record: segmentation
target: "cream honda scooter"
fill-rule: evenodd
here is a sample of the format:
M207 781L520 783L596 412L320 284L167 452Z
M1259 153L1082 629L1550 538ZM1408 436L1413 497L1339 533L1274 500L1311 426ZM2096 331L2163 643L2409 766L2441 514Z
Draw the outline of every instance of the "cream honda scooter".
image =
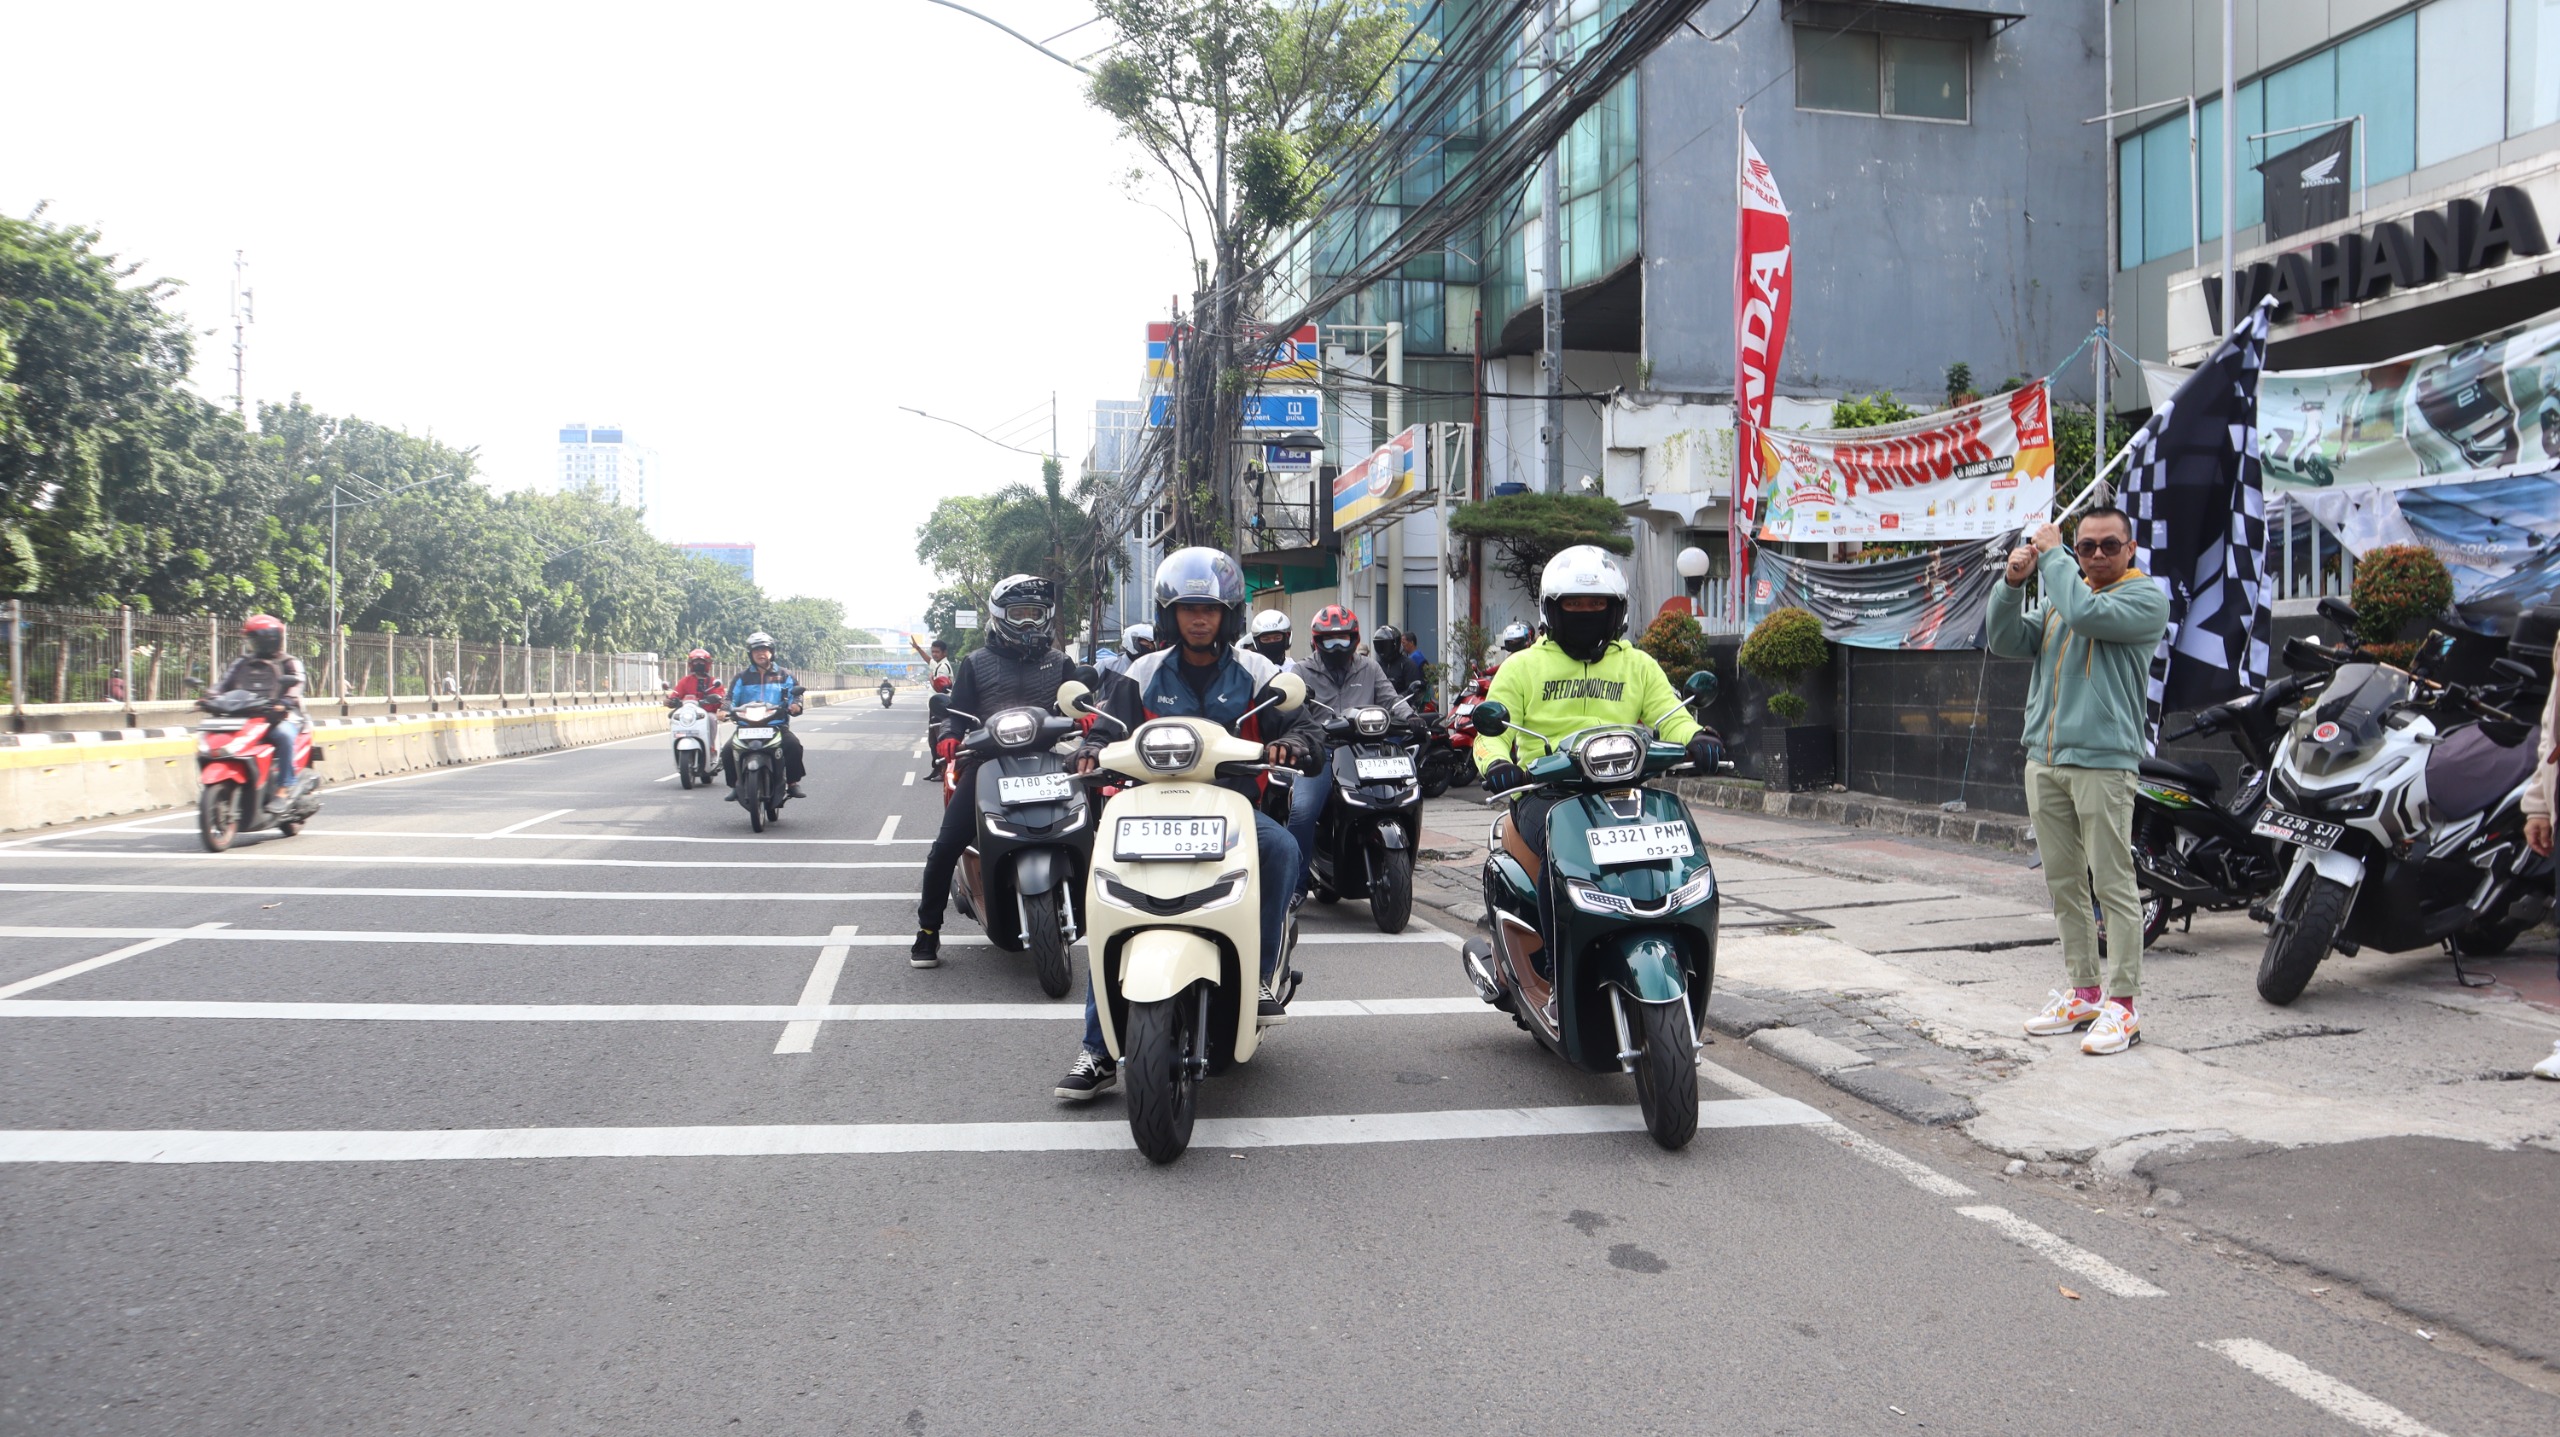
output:
M1101 752L1093 778L1109 784L1132 780L1102 807L1084 905L1091 979L1106 1044L1121 1066L1130 1125L1137 1147L1155 1164L1171 1163L1191 1141L1198 1081L1253 1059L1263 1028L1285 1020L1259 1018L1260 886L1255 810L1246 798L1216 782L1221 777L1271 772L1263 745L1201 718L1157 718ZM1276 676L1246 718L1267 709L1293 713L1306 699L1303 681L1286 673ZM1298 981L1290 962L1296 931L1292 921L1271 985L1284 1008ZM1071 681L1058 691L1062 713L1084 708L1085 686Z

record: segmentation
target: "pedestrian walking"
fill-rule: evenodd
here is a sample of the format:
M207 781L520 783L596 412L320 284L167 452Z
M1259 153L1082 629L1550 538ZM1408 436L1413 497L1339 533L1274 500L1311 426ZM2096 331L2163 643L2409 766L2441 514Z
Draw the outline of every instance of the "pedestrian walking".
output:
M1995 654L2034 661L2024 724L2026 796L2060 935L2068 985L2024 1024L2029 1035L2052 1036L2087 1030L2080 1049L2090 1055L2120 1053L2140 1039L2139 996L2143 944L2140 902L2130 851L2135 779L2146 749L2147 693L2152 660L2166 631L2170 604L2158 585L2133 567L2132 522L2123 510L2102 504L2083 512L2069 547L2056 524L2042 525L2030 544L2013 550L1989 608L1988 645ZM2106 922L2105 972L2101 973L2092 891ZM2027 604L2024 585L2031 574L2041 586L2038 602Z
M2546 857L2554 853L2554 785L2560 782L2560 642L2555 642L2553 657L2555 678L2546 698L2535 743L2539 759L2521 806L2526 817L2525 839L2532 852ZM2560 1042L2556 1042L2552 1052L2529 1070L2540 1078L2560 1080Z

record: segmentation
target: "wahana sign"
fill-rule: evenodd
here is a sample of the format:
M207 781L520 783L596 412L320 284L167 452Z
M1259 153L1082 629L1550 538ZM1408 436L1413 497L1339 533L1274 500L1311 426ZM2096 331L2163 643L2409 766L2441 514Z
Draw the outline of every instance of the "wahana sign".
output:
M1757 487L1767 500L1757 536L1766 542L1797 542L1883 539L1921 541L1990 538L2011 532L2049 512L2053 499L2054 453L2047 385L2041 380L2008 394L1876 429L1790 432L1751 431Z

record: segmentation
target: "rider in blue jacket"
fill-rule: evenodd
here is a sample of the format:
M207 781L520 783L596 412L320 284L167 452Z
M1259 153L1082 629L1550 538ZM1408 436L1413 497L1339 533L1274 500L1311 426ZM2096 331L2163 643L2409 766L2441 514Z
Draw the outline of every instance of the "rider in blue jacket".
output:
M788 718L802 713L805 690L797 678L775 662L774 639L760 630L748 638L749 667L740 671L728 686L728 702L733 716L738 706L753 703L772 704L785 715L780 724L788 796L804 799L805 764L801 742L788 726ZM736 801L735 753L725 748L722 755L724 781L728 784L727 801Z

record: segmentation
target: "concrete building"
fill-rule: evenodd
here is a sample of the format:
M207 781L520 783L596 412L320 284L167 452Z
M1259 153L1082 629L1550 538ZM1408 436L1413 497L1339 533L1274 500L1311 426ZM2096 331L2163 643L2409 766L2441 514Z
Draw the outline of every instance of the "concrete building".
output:
M612 503L646 509L648 486L655 460L653 451L630 440L620 425L564 424L558 431L559 464L556 477L559 491L591 493Z
M689 542L676 545L680 551L690 557L708 559L723 563L739 571L751 582L755 579L755 545L751 542Z

